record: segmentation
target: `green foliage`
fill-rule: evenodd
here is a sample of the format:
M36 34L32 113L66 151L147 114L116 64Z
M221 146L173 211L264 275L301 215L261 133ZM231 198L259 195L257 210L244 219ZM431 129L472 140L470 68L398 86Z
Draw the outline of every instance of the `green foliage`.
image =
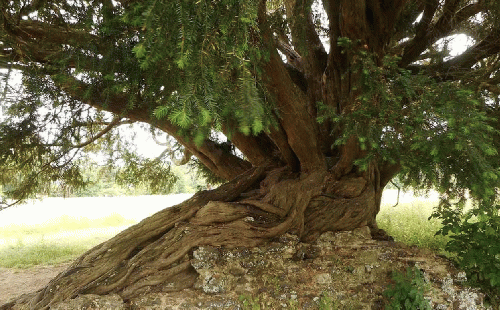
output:
M87 183L85 187L73 190L71 193L63 195L56 191L52 191L51 196L61 197L62 196L88 197L109 196L135 195L146 194L147 192L147 188L143 186L122 186L117 183L115 178L116 170L115 168L97 165L96 163L91 163L82 167L83 172L83 176Z
M385 56L381 65L375 62L375 57L363 49L354 49L357 43L345 38L340 38L338 44L345 48L345 52L353 64L351 72L360 79L360 93L353 108L338 116L334 110L319 103L318 108L323 112L318 120L322 122L329 117L344 129L342 137L336 141L334 147L343 144L353 135L357 136L360 147L367 154L355 162L361 170L365 170L373 160L401 164L400 180L404 186L422 189L435 188L457 198L466 187L475 198L491 197L494 193L492 189L499 185L500 177L500 169L494 137L497 132L490 124L490 119L481 107L485 105L484 100L477 92L458 82L440 82L422 73L416 74L398 66L400 58L392 56Z
M387 289L382 293L385 297L389 298L390 302L385 309L388 310L412 310L416 309L425 310L430 310L432 309L429 301L424 298L424 294L428 287L421 271L417 267L407 268L406 274L397 271L393 272L392 279L395 282Z
M84 163L82 166L83 178L87 184L82 188L73 190L69 192L62 192L56 189L51 190L51 196L66 197L70 196L79 197L118 196L125 196L180 193L192 193L198 190L206 187L206 181L194 167L180 166L168 166L168 173L155 167L154 160L147 159L146 164L137 163L133 165L111 167L107 165L100 165L92 161ZM158 171L165 174L158 175ZM169 181L165 184L160 182L165 182L165 180Z
M196 171L196 175L200 178L205 180L207 184L211 184L209 185L216 186L221 184L226 181L225 180L217 176L197 159L192 159L189 163L190 169Z
M338 309L338 305L337 304L330 294L323 292L320 297L320 298L318 302L318 306L320 310L333 310Z
M252 296L244 295L240 295L239 298L240 301L244 310L260 310L261 308L258 297L254 298L250 297Z
M215 1L160 1L136 4L122 16L122 21L126 24L143 27L133 50L143 74L148 77L142 93L143 98L148 98L157 103L154 114L159 118L168 118L172 123L184 129L183 134L193 137L208 135L211 128L223 126L228 120L235 123L234 127L246 134L258 133L270 125L269 112L262 103L266 94L256 81L254 74L256 69L255 62L259 62L264 56L259 46L249 44L250 35L256 28L257 3L231 0Z
M129 186L145 185L150 193L155 194L160 194L169 193L176 180L176 176L172 173L169 165L158 158L154 159L145 158L129 152L125 151L121 158L126 162L123 168L118 169L116 175L117 184Z
M258 41L256 25L257 3L233 0L211 1L178 1L147 1L127 5L79 1L61 4L60 9L68 13L56 17L52 9L41 4L30 17L38 23L78 25L78 33L84 37L71 39L65 44L49 42L39 48L52 51L44 65L32 64L30 58L36 59L36 55L24 55L28 64L23 69L23 83L16 91L16 96L2 103L0 130L0 179L3 199L21 200L51 193L57 184L57 191L76 192L86 185L82 170L72 160L82 158L87 151L117 150L109 156L109 163L115 163L119 157L126 158L121 170L113 172L123 184L136 186L139 182L153 192L166 192L172 185L172 175L165 163L145 159L133 154L129 146L120 146L120 138L116 131L107 133L99 142L81 146L94 137L110 122L110 114L89 108L88 102L98 103L104 111L115 103L111 99L118 97L129 104L117 114L124 115L135 108L155 115L160 123L166 120L179 127L178 134L200 146L206 138L225 127L229 135L239 130L245 134L258 134L268 129L273 123L272 105L266 92L258 81L260 69L258 63L269 58L269 54ZM2 47L9 42L9 35L1 35ZM274 23L283 22L283 17L275 14ZM9 12L23 9L15 5L8 8Z
M449 235L451 240L445 248L456 255L456 260L461 269L466 270L469 280L473 283L487 286L499 293L500 291L500 205L492 201L488 203L484 201L468 209L465 208L463 199L454 205L447 201L441 201L441 203L432 216L442 219L443 223L443 228L437 233L443 235Z
M209 184L213 186L220 184L215 182L210 182L202 176L200 171L196 168L188 165L181 166L172 166L173 173L177 176L177 180L175 184L172 189L172 193L193 193L202 189L206 189Z

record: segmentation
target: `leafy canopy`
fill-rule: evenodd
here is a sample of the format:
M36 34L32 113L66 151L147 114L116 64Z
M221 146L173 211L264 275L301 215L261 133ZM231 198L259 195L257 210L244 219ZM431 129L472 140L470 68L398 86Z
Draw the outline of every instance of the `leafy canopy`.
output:
M151 182L152 191L169 186L169 156L151 160L132 154L132 146L114 128L134 122L146 122L174 137L177 141L168 153L177 157L188 153L197 157L198 163L219 177L228 179L229 173L217 172L217 167L230 161L215 160L215 152L232 154L231 159L245 169L257 162L246 149L223 148L220 132L236 142L237 135L254 138L255 149L275 143L266 153L288 163L285 153L288 147L302 160L293 143L279 143L279 134L293 136L289 120L286 115L302 116L309 112L314 122L319 147L326 158L337 158L350 138L355 136L362 152L353 162L362 172L373 162L400 166L400 177L406 185L425 189L436 187L451 197L461 197L468 191L477 198L494 199L500 175L498 158L499 72L498 52L499 6L495 1L428 1L424 3L391 1L398 9L386 32L375 27L379 12L374 9L385 1L366 1L365 23L374 27L362 29L371 35L358 35L347 27L360 16L342 15L348 6L335 7L335 1L240 1L234 0L200 1L41 1L14 0L1 3L3 13L0 35L0 66L4 68L0 155L0 178L3 198L24 199L32 194L49 190L48 184L58 182L73 186L85 186L85 180L75 160L93 152L108 156L107 164L119 165L131 182ZM457 34L466 34L472 45L458 57L451 53L449 41ZM277 88L291 86L285 93L307 104L292 106ZM274 66L277 60L293 82L286 85ZM328 86L318 86L321 81L337 85L336 91L328 93ZM22 71L22 85L12 82ZM337 16L343 16L337 28Z

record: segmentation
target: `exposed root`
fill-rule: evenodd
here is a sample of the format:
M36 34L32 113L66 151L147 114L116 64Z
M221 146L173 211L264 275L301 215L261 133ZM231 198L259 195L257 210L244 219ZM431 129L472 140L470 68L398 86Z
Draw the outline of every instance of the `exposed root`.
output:
M179 205L163 210L90 250L79 258L64 272L51 281L48 286L30 298L17 301L31 309L46 309L57 302L75 297L79 294L99 294L118 293L125 301L149 290L172 291L192 286L196 280L196 273L191 265L191 253L197 247L206 245L230 248L242 246L253 247L269 239L289 231L308 236L327 230L338 230L359 227L371 213L363 210L375 203L373 187L367 186L359 197L348 199L333 199L324 194L324 183L328 178L326 172L311 174L300 178L286 169L276 169L266 174L266 168L257 168L215 190L198 193L194 197ZM251 191L251 198L244 194Z

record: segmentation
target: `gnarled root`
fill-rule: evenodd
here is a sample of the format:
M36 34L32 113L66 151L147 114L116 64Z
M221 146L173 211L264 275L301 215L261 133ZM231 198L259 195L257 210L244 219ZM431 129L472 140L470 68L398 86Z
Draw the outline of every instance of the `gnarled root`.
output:
M173 291L192 286L198 275L191 265L192 251L197 247L205 245L233 248L239 246L252 247L288 231L310 238L326 230L352 229L366 224L373 212L366 212L374 203L373 187L362 183L359 197L335 199L325 192L328 176L325 171L300 177L284 168L268 171L264 168L256 168L215 190L201 192L179 205L161 211L122 232L113 238L93 248L80 257L64 272L51 281L44 289L16 301L17 306L24 306L30 309L46 309L60 301L73 298L80 294L100 294L117 293L126 301L146 291ZM10 309L10 306L4 305L1 309Z

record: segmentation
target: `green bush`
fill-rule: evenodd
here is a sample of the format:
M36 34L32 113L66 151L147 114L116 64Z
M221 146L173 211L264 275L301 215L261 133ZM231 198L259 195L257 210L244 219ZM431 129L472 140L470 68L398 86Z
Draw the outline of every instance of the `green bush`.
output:
M463 213L460 208L451 211L433 215L435 217L441 217L443 220L443 228L438 233L443 235L450 234L450 240L445 249L457 255L456 260L460 268L466 272L470 281L483 286L485 285L495 290L500 291L500 206L494 204L488 205L484 202L479 205Z
M415 268L408 268L406 274L399 272L393 272L392 278L395 283L383 292L383 295L389 299L390 303L386 305L386 310L413 310L417 309L424 310L430 310L432 309L429 301L424 298L424 292L428 289L428 285L425 281L422 273L419 269L414 267Z

